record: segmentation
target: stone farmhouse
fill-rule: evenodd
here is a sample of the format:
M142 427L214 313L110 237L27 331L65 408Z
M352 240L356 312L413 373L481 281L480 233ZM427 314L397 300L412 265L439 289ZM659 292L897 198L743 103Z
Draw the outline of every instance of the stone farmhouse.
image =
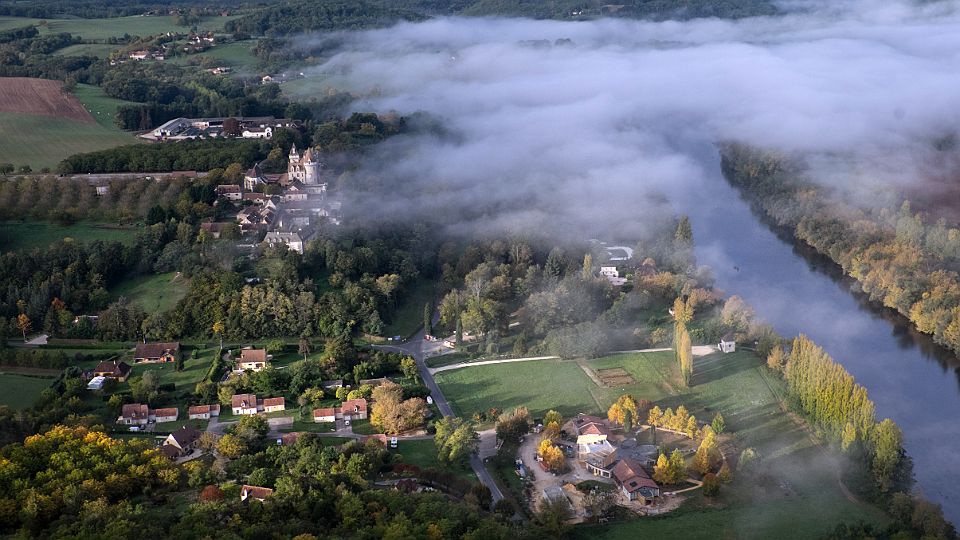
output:
M141 343L137 344L134 354L134 363L155 363L176 362L181 353L179 342L157 342L153 343Z

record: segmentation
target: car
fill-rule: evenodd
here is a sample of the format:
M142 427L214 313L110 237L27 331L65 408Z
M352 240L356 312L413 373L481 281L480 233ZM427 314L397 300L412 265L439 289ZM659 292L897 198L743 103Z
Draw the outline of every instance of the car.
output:
M348 419L347 418L344 422L345 426L350 426L350 420Z

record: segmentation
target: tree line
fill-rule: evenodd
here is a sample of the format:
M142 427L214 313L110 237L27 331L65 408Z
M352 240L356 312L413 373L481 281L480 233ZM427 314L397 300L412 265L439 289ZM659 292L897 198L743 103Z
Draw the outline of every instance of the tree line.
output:
M723 170L728 179L742 190L758 209L792 232L796 237L840 265L845 273L856 279L869 298L897 311L913 323L918 330L931 336L936 343L960 354L960 268L960 229L948 227L943 219L931 224L924 214L913 211L908 201L904 201L897 212L882 208L863 209L842 201L803 176L797 163L775 153L731 143L723 148Z

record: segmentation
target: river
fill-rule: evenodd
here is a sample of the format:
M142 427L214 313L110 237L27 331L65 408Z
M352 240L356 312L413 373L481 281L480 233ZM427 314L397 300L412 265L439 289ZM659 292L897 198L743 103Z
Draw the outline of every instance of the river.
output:
M718 289L741 296L755 308L759 317L773 325L780 334L790 337L802 332L814 339L862 384L876 404L878 419L890 417L903 429L906 449L913 460L917 486L927 498L942 504L948 519L960 524L960 424L953 415L960 410L960 362L952 355L912 329L898 314L871 304L851 288L853 284L836 265L767 226L720 173L719 158L714 152L699 152L706 173L703 184L675 199L692 217L698 262L713 267Z

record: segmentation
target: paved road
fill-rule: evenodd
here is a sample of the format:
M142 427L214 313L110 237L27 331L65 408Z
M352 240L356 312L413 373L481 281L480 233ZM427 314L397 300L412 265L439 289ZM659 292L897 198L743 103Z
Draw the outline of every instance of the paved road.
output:
M433 377L431 372L426 363L426 356L423 351L424 335L423 328L407 341L397 345L379 345L378 348L397 351L410 355L416 360L421 378L430 391L434 402L444 416L454 416L452 409ZM477 455L473 454L470 458L470 464L479 480L490 489L494 503L503 499L503 495L492 476Z

